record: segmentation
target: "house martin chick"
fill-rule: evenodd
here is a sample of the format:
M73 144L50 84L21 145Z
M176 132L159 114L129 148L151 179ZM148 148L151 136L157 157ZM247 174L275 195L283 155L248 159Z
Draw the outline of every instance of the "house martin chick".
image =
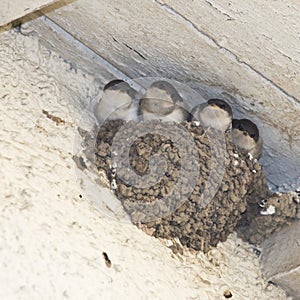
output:
M225 132L231 128L232 118L232 110L229 104L223 100L219 99L211 99L204 103L199 104L192 109L191 113L192 121L198 121L203 128L213 128Z
M154 120L169 121L182 122L188 119L189 114L185 107L184 101L183 100L175 88L169 82L163 81L156 81L148 88L144 97L140 100L139 107L139 113L141 120L147 121L148 120Z
M253 158L258 159L261 157L263 144L263 140L259 135L259 131L256 125L251 121L247 119L233 119L232 124L232 140L234 144L244 152L251 154Z
M117 79L112 81L105 85L102 96L98 103L96 105L94 111L96 117L100 125L106 120L115 120L119 119L127 121L132 120L138 120L138 113L137 115L138 108L135 100L139 98L138 92L133 89L128 83L122 80Z

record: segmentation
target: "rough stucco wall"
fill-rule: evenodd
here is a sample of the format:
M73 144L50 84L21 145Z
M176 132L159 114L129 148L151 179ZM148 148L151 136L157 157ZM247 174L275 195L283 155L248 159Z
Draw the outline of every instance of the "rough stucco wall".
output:
M165 76L188 84L208 97L223 97L232 104L236 116L248 116L258 123L265 142L265 149L262 160L273 188L285 190L294 189L300 184L298 167L300 164L299 89L300 41L298 36L299 22L295 23L300 7L297 2L287 5L285 0L263 3L256 1L250 4L238 1L231 1L225 4L220 1L142 1L102 1L80 0L46 15L80 41L131 78L142 76Z
M150 237L130 224L122 223L99 213L86 199L76 177L72 159L74 138L82 111L82 104L98 95L99 87L94 77L74 68L71 63L64 62L60 55L45 48L33 31L27 36L12 31L1 34L0 71L0 97L1 141L0 145L2 189L0 204L0 299L149 299L223 299L223 293L228 286L236 299L287 299L283 291L265 282L261 276L258 259L253 252L251 246L245 244L234 236L207 255L186 252L183 257L175 257L169 249L158 240ZM112 263L111 269L106 267L101 251L106 251ZM111 76L104 64L101 77ZM75 47L72 43L64 47Z

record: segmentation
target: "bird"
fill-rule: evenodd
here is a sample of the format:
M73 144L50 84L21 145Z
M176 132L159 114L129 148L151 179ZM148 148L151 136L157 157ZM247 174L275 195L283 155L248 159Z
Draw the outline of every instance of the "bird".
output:
M191 112L191 120L200 122L200 125L204 128L213 128L225 132L230 130L232 121L232 110L229 104L223 100L219 99L209 99L207 102L199 104L194 107Z
M145 95L140 99L139 108L139 115L141 120L144 121L154 120L169 121L182 122L188 120L189 113L186 108L185 104L183 100L173 85L166 81L161 80L153 82L150 86L146 91Z
M103 89L103 93L101 98L95 107L94 112L96 118L100 124L107 120L118 120L118 119L127 121L132 120L138 120L138 108L135 102L139 97L139 93L135 90L126 82L120 79L115 79L106 84Z
M259 130L255 123L248 119L233 119L232 124L232 131L231 131L233 143L244 152L249 154L255 159L259 159L262 153L263 141L259 134Z

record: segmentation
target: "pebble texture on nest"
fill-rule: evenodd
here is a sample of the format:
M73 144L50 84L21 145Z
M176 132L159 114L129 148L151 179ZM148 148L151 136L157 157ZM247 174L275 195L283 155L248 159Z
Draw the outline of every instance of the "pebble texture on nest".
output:
M282 198L281 204L277 203L278 196L270 191L261 165L255 160L249 159L248 155L240 153L232 143L230 133L226 133L223 142L226 146L226 153L216 153L224 156L224 170L219 174L220 166L214 164L212 157L213 149L218 152L222 147L222 140L214 139L214 148L211 147L211 138L202 128L194 123L185 122L181 124L153 121L147 126L148 131L167 132L172 132L172 139L162 134L153 134L149 133L135 138L128 152L131 172L123 166L113 166L113 155L122 155L122 150L130 137L143 129L143 122L139 123L131 121L126 123L120 120L104 122L98 133L96 145L96 162L98 170L105 170L108 178L111 182L115 182L114 192L131 218L132 222L154 236L168 239L178 237L182 245L206 252L217 245L219 241L224 241L236 228L242 238L256 244L273 232L278 228L277 223L281 226L285 225L296 213L295 202L291 203ZM276 202L276 207L282 207L275 216L260 215L261 208L258 204L268 199L270 203ZM165 160L165 164L159 162L156 171L150 170L149 161L153 155L161 155ZM143 187L145 179L150 171L161 175L159 182L148 180L149 186ZM186 143L186 136L182 135L183 130L188 133L194 142L195 150L191 152L190 143ZM194 162L198 158L200 168L195 170ZM181 174L192 174L194 178L187 178ZM214 185L221 178L220 185ZM115 152L120 153L112 153L112 144ZM182 162L187 155L189 159ZM280 211L281 217L277 217Z
M237 228L238 235L244 240L256 245L258 245L267 238L271 236L275 232L279 232L284 227L289 225L295 220L300 218L299 214L300 210L299 199L297 194L293 192L285 193L271 193L269 192L267 197L258 202L249 201L248 204L247 210L240 221ZM274 206L274 214L263 214L270 206Z

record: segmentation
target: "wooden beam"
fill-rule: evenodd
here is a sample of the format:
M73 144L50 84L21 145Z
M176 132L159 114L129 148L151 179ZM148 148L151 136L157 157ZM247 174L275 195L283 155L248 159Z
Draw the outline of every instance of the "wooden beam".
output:
M59 2L59 0L27 0L17 1L5 0L1 0L0 9L0 27L8 24L13 22L14 21L32 13L41 9L49 6Z

